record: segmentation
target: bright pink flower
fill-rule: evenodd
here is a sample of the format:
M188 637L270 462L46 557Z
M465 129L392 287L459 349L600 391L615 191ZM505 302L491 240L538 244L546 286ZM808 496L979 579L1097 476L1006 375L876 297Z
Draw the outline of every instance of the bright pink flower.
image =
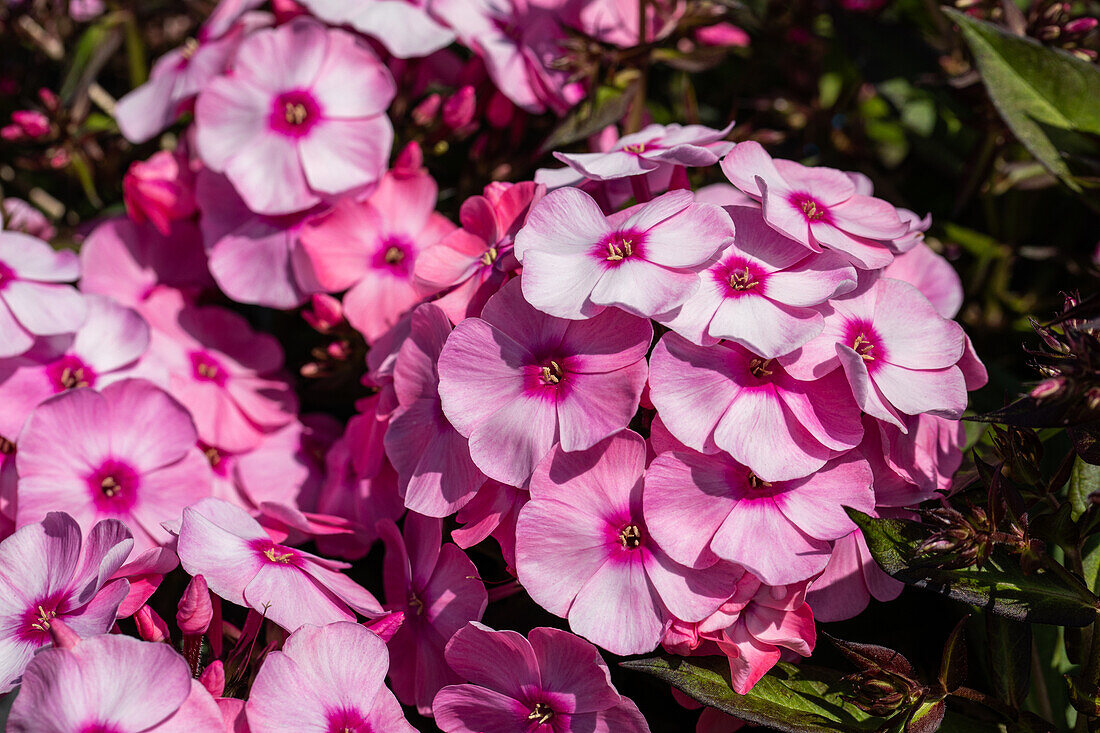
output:
M652 339L651 323L614 309L582 322L551 317L528 306L521 293L521 279L510 282L486 304L481 318L463 320L452 333L439 357L440 393L444 415L469 442L473 462L487 475L509 485L524 487L535 465L559 442L564 451L584 450L626 426L636 411L647 372L645 356Z
M427 516L444 517L454 513L469 501L486 479L470 458L467 440L454 429L443 414L438 386L439 381L436 366L440 353L451 331L451 325L445 313L433 304L423 304L413 313L410 334L399 351L394 374L394 386L399 405L393 414L385 436L386 453L397 472L406 507Z
M81 529L73 518L62 512L49 512L42 521L22 528L0 543L0 693L6 692L14 686L36 650L50 642L49 628L54 619L61 619L84 636L106 633L114 623L119 605L127 594L129 584L124 580L108 580L125 560L134 544L130 533L122 522L112 519L96 522L82 546Z
M693 32L695 41L701 45L717 47L728 47L747 48L751 42L750 36L742 27L726 22L720 22L697 28Z
M736 231L735 240L701 276L701 286L676 310L657 319L694 343L708 345L723 339L731 340L766 358L773 358L794 350L820 333L825 322L819 306L831 298L854 289L857 283L855 270L841 257L832 253L814 254L767 226L757 209L730 206L729 211Z
M245 708L249 728L254 733L297 733L308 730L325 731L415 733L415 729L406 721L398 701L383 684L391 659L385 642L358 623L336 622L324 626L304 625L287 639L281 651L272 652L266 657L253 685Z
M32 347L36 336L48 336L74 332L85 319L85 305L79 293L72 287L63 283L74 281L80 276L80 263L75 254L68 250L56 251L43 241L19 232L0 231L0 358L20 355Z
M168 370L168 390L190 409L201 440L208 445L232 452L246 451L259 445L264 435L290 423L297 410L296 398L288 382L282 378L283 355L279 343L271 336L253 331L244 318L233 312L217 306L188 306L178 291L160 290L147 301L144 311L153 330L149 361Z
M460 681L444 662L444 648L448 639L469 622L481 620L488 601L487 593L475 566L459 548L452 544L441 545L443 521L411 513L405 519L403 534L392 522L381 522L379 530L386 547L384 558L384 583L387 609L404 611L404 621L390 642L393 654L390 672L391 684L399 700L408 705L415 705L423 715L431 712L433 698L443 686Z
M831 301L833 312L826 316L822 333L796 351L782 358L785 369L799 379L819 378L841 367L859 406L865 413L906 430L901 416L929 412L949 418L958 418L967 404L966 387L962 371L956 365L963 355L966 339L958 324L943 318L919 291L907 283L889 278L882 278L873 284L845 297Z
M178 566L178 558L173 550L165 547L154 547L139 554L127 562L112 575L110 579L126 579L129 584L129 591L118 609L118 618L130 617L142 605L146 603L162 582L164 577Z
M889 601L898 597L905 586L884 573L872 557L862 534L858 529L848 535L836 541L828 563L821 575L812 582L806 598L817 620L823 622L841 621L857 616L867 607L872 597L881 602Z
M52 510L62 509L70 513L85 532L102 519L113 518L125 521L134 535L136 551L142 552L170 539L160 523L177 517L184 507L210 494L210 467L196 446L195 427L186 409L161 389L143 380L130 379L111 384L100 392L87 388L68 391L47 400L32 412L18 441L17 466L19 481L17 493L17 523L22 526L39 520Z
M288 631L293 631L305 624L321 625L337 621L355 621L355 611L366 616L377 616L383 609L369 592L338 571L348 568L349 564L325 559L297 549L274 543L259 524L241 508L216 499L206 499L185 508L179 525L177 550L183 569L193 575L202 574L212 592L231 603L253 609Z
M857 192L857 186L846 173L825 167L807 167L791 161L772 159L759 143L749 141L735 146L722 162L722 169L731 182L751 197L762 202L764 217L770 226L814 251L830 248L844 254L853 264L863 269L878 269L892 262L892 240L908 233L909 225L901 220L896 209L885 201Z
M699 125L682 126L674 123L667 125L652 124L638 132L626 135L618 139L610 150L604 152L572 154L554 152L555 157L588 179L602 181L647 174L662 168L670 170L673 166L708 167L716 163L733 148L733 143L723 140L732 128L732 123L725 128L718 130ZM636 9L632 16L636 27L638 16Z
M290 214L317 205L323 198L376 182L389 158L393 129L384 113L395 95L393 78L366 44L347 32L329 29L303 16L275 29L257 30L242 42L233 63L233 74L214 78L202 91L196 105L196 149L208 167L227 176L251 210L266 215Z
M516 234L515 253L524 266L523 291L526 300L542 311L562 318L581 319L595 315L612 305L639 316L649 317L668 312L683 303L699 287L699 274L712 255L731 243L735 231L729 216L717 206L694 203L691 191L678 190L605 218L597 202L579 189L567 188L552 191L533 208L524 227Z
M421 57L429 55L451 44L454 40L454 33L434 18L429 11L429 0L301 0L302 4L320 18L333 25L348 25L378 41L393 55L399 58Z
M21 232L42 240L50 241L56 234L56 229L41 211L22 199L10 197L0 200L0 206L3 210L0 223L0 229L6 229L13 232Z
M798 381L776 361L762 358L728 341L711 347L700 347L671 332L659 341L651 357L650 396L664 424L677 439L694 450L707 453L723 449L765 481L779 481L804 477L820 469L829 459L858 445L863 433L858 409L838 374L813 381Z
M375 341L426 294L417 289L413 279L413 268L422 249L435 244L456 228L446 218L434 211L438 189L436 183L422 168L415 175L398 177L391 172L384 176L371 196L362 202L346 199L337 204L330 212L308 223L301 234L302 245L322 288L331 292L350 289L344 298L344 310L350 324L362 333L369 343Z
M224 729L217 704L198 680L193 680L187 662L167 644L147 642L120 635L106 634L82 640L71 635L72 642L40 652L29 664L8 721L8 730L14 733L70 732L93 733L173 733L177 731L220 731Z
M171 222L191 217L195 210L194 179L185 156L177 152L163 150L156 153L145 161L137 161L132 164L123 179L123 196L128 214L138 225L149 221L164 237L171 234Z
M477 733L490 730L496 733L598 733L649 733L648 725L632 701L618 694L611 681L608 667L595 647L573 635L554 628L538 627L531 630L527 638L513 631L497 631L473 621L458 631L446 645L446 662L466 683L444 687L435 698L433 711L437 725L447 733Z
M885 462L884 469L875 473L900 477L905 485L888 490L876 485L879 506L901 507L914 505L922 501L936 496L935 491L947 491L952 486L952 478L962 463L962 446L967 442L962 422L928 414L903 417L904 430L887 423L878 423L880 456ZM869 445L864 452L871 452Z
M532 598L550 613L569 619L570 629L611 652L622 655L648 652L658 644L668 621L674 617L696 622L710 615L733 590L737 578L730 564L718 563L698 571L675 562L663 551L642 515L642 482L646 453L644 439L630 431L621 431L586 452L565 453L558 447L538 466L531 480L531 500L522 508L517 527L517 566L519 579Z
M764 481L725 454L708 455L693 453L664 453L655 458L646 472L643 509L655 541L676 561L692 567L707 567L719 558L739 564L766 583L778 586L808 579L824 569L832 549L831 542L856 529L844 510L845 505L868 513L875 507L871 468L854 452L833 460L807 478L773 482Z
M467 317L478 317L485 303L519 266L512 252L515 234L523 225L531 208L545 195L545 187L531 182L514 184L495 182L485 187L484 195L467 198L460 210L461 229L455 230L435 244L424 249L417 258L414 274L417 281L423 284L426 290L439 291L454 287L448 293L433 302L445 311L455 325Z

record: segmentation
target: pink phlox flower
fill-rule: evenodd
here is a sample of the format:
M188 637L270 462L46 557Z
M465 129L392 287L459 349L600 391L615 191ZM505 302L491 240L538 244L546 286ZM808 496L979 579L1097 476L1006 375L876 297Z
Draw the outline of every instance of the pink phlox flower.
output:
M674 123L667 125L652 124L635 133L625 135L618 139L610 150L603 152L570 154L555 152L555 157L588 179L602 181L647 174L661 168L670 169L674 166L695 167L708 167L714 165L734 147L734 143L723 141L733 127L733 122L720 130L698 125L683 126ZM637 12L633 12L633 21L637 24Z
M98 392L89 388L71 390L46 400L31 413L19 438L16 459L19 482L17 492L17 523L21 526L38 521L52 510L66 510L86 532L99 520L111 518L125 521L133 534L135 550L140 553L170 540L160 523L175 518L184 507L210 494L210 468L196 445L195 427L187 410L171 396L146 380L128 379L111 384Z
M123 523L112 518L92 525L85 542L78 523L65 512L49 512L43 520L23 527L0 543L0 693L9 691L16 685L36 650L50 643L50 625L56 619L62 619L74 630L86 636L107 633L114 623L119 606L128 593L129 585L125 579L112 579L112 575L123 565L134 544L131 534Z
M456 514L456 521L464 525L451 531L451 538L460 548L467 549L492 536L497 540L508 568L514 573L515 564L516 525L520 511L529 498L529 492L489 479L482 486L471 500Z
M320 18L333 25L347 25L377 40L392 54L399 58L421 57L429 55L450 45L455 39L454 33L431 14L429 0L302 0L302 4Z
M324 626L304 625L290 635L280 651L269 653L254 681L245 710L249 728L254 733L298 733L303 730L415 733L415 729L406 721L400 705L384 684L391 657L384 641L361 625L347 622L335 622Z
M821 622L841 621L857 616L867 607L872 597L882 603L898 597L905 586L884 573L872 557L861 531L856 530L836 541L827 566L818 578L813 581L807 596L807 601L813 610L814 617Z
M693 452L658 454L646 472L642 507L655 540L675 561L693 567L709 567L719 558L741 565L767 584L782 585L805 580L824 570L834 541L856 528L844 511L845 506L868 512L875 508L871 468L856 451L832 460L808 477L786 481L766 482L722 452L711 456Z
M617 692L612 683L607 665L594 646L571 634L554 628L536 627L525 637L513 631L497 631L474 621L458 631L446 645L446 662L466 683L444 687L436 697L433 707L437 725L447 733L476 733L489 730L499 733L580 733L648 733L648 726L634 703Z
M304 415L265 437L258 447L240 457L234 467L236 484L244 497L255 507L267 503L278 504L310 512L316 509L323 479L324 459L329 448L341 434L341 428L335 420L325 415Z
M934 252L928 245L921 242L905 253L897 255L892 263L883 270L882 276L906 282L918 289L928 300L942 317L949 319L956 317L963 302L964 292L961 279L954 267L942 256Z
M556 447L539 465L531 479L531 499L521 510L517 526L517 568L520 582L536 602L551 613L568 619L572 631L618 655L650 652L657 644L672 617L696 622L710 615L733 590L737 579L732 564L716 563L706 569L693 569L676 562L661 547L642 514L642 478L645 466L645 442L639 435L625 429L584 452L567 453Z
M880 506L901 507L915 505L926 499L937 497L936 491L945 492L951 488L952 479L962 462L962 446L967 442L962 422L929 414L904 417L905 430L884 422L878 422L881 455L885 461L887 471L901 478L909 485L907 491L886 491L876 488Z
M811 381L799 381L775 360L766 359L728 341L709 347L696 346L675 333L667 333L656 346L651 358L650 396L663 422L675 438L694 450L709 454L721 448L765 481L780 481L804 477L820 469L828 460L860 444L863 432L859 410L839 373Z
M404 622L389 644L393 652L390 673L391 684L398 699L408 705L415 705L422 715L431 713L433 698L443 686L461 681L444 661L444 648L448 639L469 622L481 620L488 602L487 593L476 568L467 556L454 544L442 544L442 520L412 513L406 516L403 532L398 532L396 525L388 521L381 522L378 529L387 549L383 559L386 609L404 611Z
M646 34L643 40L639 27L639 0L582 0L565 3L565 16L568 23L594 39L623 48L629 48L659 40L673 32L688 7L685 0L659 0L646 4Z
M133 162L123 179L123 197L128 215L137 224L151 223L163 236L170 236L172 222L191 217L196 209L193 174L183 152L162 150L156 153L147 160Z
M959 418L967 403L964 375L957 364L963 355L966 339L961 327L941 316L930 302L912 285L892 278L881 278L872 284L831 302L832 312L826 315L823 332L796 351L781 358L785 369L802 380L821 377L841 367L859 407L868 414L906 430L902 416L930 412L944 417Z
M531 208L545 195L545 186L526 181L515 184L495 182L487 185L482 196L472 196L464 202L460 210L461 227L420 253L414 271L415 278L426 290L439 291L450 288L449 292L433 302L445 311L455 325L465 318L479 316L485 303L519 267L512 250L515 234L523 225Z
M885 201L857 192L857 186L845 172L823 167L806 167L792 161L773 160L759 143L750 141L736 145L722 162L722 170L730 181L745 193L762 203L764 218L773 228L814 251L828 248L844 254L856 266L863 269L876 269L888 265L893 259L893 241L909 232L909 225L901 220L896 209Z
M36 337L71 333L77 330L85 319L86 309L82 296L68 283L80 278L80 261L74 253L66 250L56 251L45 242L20 232L0 230L0 358L21 355L32 347Z
M644 358L652 339L651 323L613 308L587 321L572 321L549 316L531 307L522 297L520 279L511 281L487 302L481 318L466 319L450 334L437 362L443 412L452 425L468 440L473 461L487 476L513 486L524 487L534 467L558 442L565 451L584 450L626 426L636 411L648 369Z
M923 218L911 210L899 207L898 212L900 219L909 225L909 232L894 240L894 249L899 253L905 253L924 243L925 234L932 224L931 214L926 214Z
M20 232L45 241L52 240L56 235L56 229L41 211L22 199L11 197L0 200L0 206L3 210L0 219L0 229L15 232Z
M384 112L396 94L393 78L364 40L342 30L330 29L304 16L276 28L256 31L243 40L234 59L232 73L209 81L196 102L196 148L203 161L211 169L226 175L251 210L266 215L288 214L308 209L329 197L374 183L382 174L390 153L394 131Z
M275 543L264 531L260 524L241 508L210 497L186 508L177 527L170 525L178 533L177 550L183 569L192 575L202 574L212 592L231 603L253 609L291 633L305 624L321 625L337 621L355 621L355 612L370 617L381 615L382 608L372 594L338 571L349 568L349 564L325 559L298 549Z
M129 582L129 591L118 609L118 618L125 618L134 614L141 606L145 604L160 585L164 577L178 566L179 562L174 550L164 547L155 547L147 550L130 559L111 576L111 580L124 579Z
M438 189L430 175L422 169L416 175L399 177L390 173L384 176L371 196L361 202L346 198L326 214L307 224L301 235L302 245L321 287L330 292L348 289L342 303L347 319L371 343L380 337L428 293L419 288L413 277L414 266L422 250L438 242L456 228L446 218L434 211Z
M820 333L825 320L819 307L831 298L853 290L857 283L855 270L841 257L832 253L814 254L767 226L758 210L744 207L728 207L736 232L734 243L717 255L714 262L700 274L701 285L683 304L657 319L694 343L710 345L724 339L734 341L763 357L772 358L791 352Z

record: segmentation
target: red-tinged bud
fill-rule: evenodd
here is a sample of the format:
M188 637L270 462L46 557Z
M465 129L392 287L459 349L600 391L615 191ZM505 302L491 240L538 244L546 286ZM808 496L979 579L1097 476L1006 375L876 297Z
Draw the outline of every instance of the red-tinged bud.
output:
M303 311L302 316L311 327L323 334L329 333L344 321L342 305L338 299L328 294L318 293L311 296L311 307Z
M199 681L203 686L213 697L218 698L223 696L225 685L225 673L223 663L219 660L215 660L205 668L199 678Z
M272 0L271 5L276 17L276 21L280 24L286 23L296 17L306 14L307 11L299 4L293 0Z
M423 166L423 152L419 144L415 141L411 141L404 147L398 155L393 165L392 172L396 177L408 177L417 174Z
M20 110L12 113L12 122L21 128L26 136L32 138L38 138L43 137L49 133L50 127L48 118L43 114L39 112L31 110Z
M60 109L60 99L54 92L47 88L39 88L38 95L40 101L48 110L53 111Z
M737 26L726 22L720 22L712 25L699 28L694 31L695 40L702 45L714 47L748 47L750 43L750 37L744 30Z
M486 115L488 121L491 126L497 129L502 129L506 128L510 125L515 114L515 106L508 98L498 91L495 91L491 97L487 106Z
M49 631L53 645L58 648L65 649L72 649L81 641L81 637L69 627L60 618L55 618L50 621L49 626Z
M385 642L389 642L404 623L404 611L395 611L375 619L371 619L363 623L366 628L380 637Z
M209 591L204 577L200 574L192 578L178 604L177 622L181 631L186 635L200 636L208 630L213 614Z
M1081 35L1089 32L1095 28L1100 24L1100 20L1092 17L1082 17L1068 22L1063 27L1063 32L1067 34L1077 35Z
M473 119L476 112L477 103L475 89L468 85L461 88L444 103L442 111L442 116L444 124L453 130L457 130L466 127Z
M70 157L68 152L63 149L57 149L49 154L48 164L55 169L59 169L67 167L70 162Z
M1035 399L1043 399L1054 396L1060 393L1064 387L1065 383L1064 379L1060 377L1057 377L1045 380L1034 387L1030 392L1030 396Z
M196 210L191 172L184 157L170 151L160 151L145 161L137 161L132 164L123 179L123 195L125 206L131 218L138 224L149 222L163 235L169 236L173 222L189 218Z
M433 93L420 102L411 112L411 116L415 124L422 127L429 127L434 123L439 113L442 106L442 97L437 93Z
M136 623L139 636L145 641L156 642L162 642L170 640L170 632L165 622L147 605L143 605L133 616Z
M326 346L326 352L329 357L336 361L345 361L349 358L351 353L349 345L344 341L335 341Z
M15 141L21 139L24 135L23 129L19 126L14 124L10 124L0 128L0 138L10 141Z

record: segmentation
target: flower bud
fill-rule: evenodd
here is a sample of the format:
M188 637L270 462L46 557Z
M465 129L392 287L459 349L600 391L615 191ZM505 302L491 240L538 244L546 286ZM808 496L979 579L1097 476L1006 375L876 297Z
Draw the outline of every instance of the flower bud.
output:
M209 591L204 577L200 574L192 578L178 604L177 622L183 634L197 636L205 633L209 627L213 614Z
M169 236L172 222L188 218L196 211L196 204L193 191L191 173L185 161L179 156L169 151L160 151L145 161L133 162L123 180L123 198L129 216L136 223L140 224L149 221L162 235Z
M39 112L31 110L20 110L12 113L12 122L16 125L20 127L25 135L30 138L38 138L46 136L49 132L50 126L48 118L43 114Z
M145 641L156 642L163 642L169 640L170 632L165 622L147 605L142 605L134 615L134 619L136 623L139 636Z
M325 334L329 333L342 323L344 319L341 302L332 296L324 293L318 293L311 296L310 308L302 312L303 319L313 328L320 333Z
M423 152L419 144L415 141L411 141L402 149L395 160L392 168L392 172L396 177L401 178L408 177L417 174L423 166Z
M477 103L475 89L468 85L461 88L444 103L442 111L442 116L444 124L453 130L463 128L470 124L474 117Z
M411 116L415 124L422 127L428 127L433 124L439 112L442 105L442 97L437 93L433 93L420 102L411 112Z
M70 649L74 647L81 641L81 637L59 618L54 618L49 623L49 632L54 646L63 649Z
M1063 30L1064 34L1081 35L1087 33L1097 27L1100 22L1098 19L1090 17L1082 17L1070 21L1063 26Z
M225 674L223 662L219 660L215 660L207 666L199 677L199 681L203 686L213 697L217 698L223 696L225 685Z
M1030 392L1030 396L1035 399L1043 399L1054 396L1060 393L1064 387L1066 381L1061 377L1056 377L1045 380L1034 387Z
M515 111L515 107L508 98L497 90L490 98L486 112L486 116L490 125L497 129L502 129L507 127L512 121Z

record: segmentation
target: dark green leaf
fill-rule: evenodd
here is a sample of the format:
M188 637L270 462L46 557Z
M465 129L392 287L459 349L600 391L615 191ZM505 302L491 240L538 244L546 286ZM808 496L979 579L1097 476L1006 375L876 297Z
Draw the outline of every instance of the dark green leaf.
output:
M60 89L60 96L65 103L71 103L80 91L85 90L98 73L101 68L120 46L123 40L123 33L114 14L106 16L86 30L77 42L72 62Z
M616 124L625 116L637 94L637 89L641 79L634 77L626 80L622 87L602 86L597 89L592 101L585 101L569 114L563 122L553 131L540 148L540 153L544 153L590 137L609 125Z
M986 638L993 690L997 697L1012 707L1019 708L1027 694L1030 678L1032 646L1032 634L1030 625L1010 620L993 614L985 614Z
M1079 579L1061 568L1042 568L1028 575L1020 569L1018 560L1002 548L995 549L983 568L941 568L943 557L918 556L917 547L931 534L931 529L915 522L892 519L877 519L848 508L849 515L862 530L875 561L891 576L905 583L929 590L1015 620L1069 626L1089 626L1096 618L1100 601Z
M950 635L945 645L938 679L945 692L950 692L960 687L967 677L967 642L965 630L965 625L969 617L967 616L960 620Z
M1078 457L1075 461L1068 485L1069 489L1069 499L1073 508L1072 518L1076 520L1085 512L1089 505L1089 497L1093 492L1100 491L1100 466L1090 464Z

